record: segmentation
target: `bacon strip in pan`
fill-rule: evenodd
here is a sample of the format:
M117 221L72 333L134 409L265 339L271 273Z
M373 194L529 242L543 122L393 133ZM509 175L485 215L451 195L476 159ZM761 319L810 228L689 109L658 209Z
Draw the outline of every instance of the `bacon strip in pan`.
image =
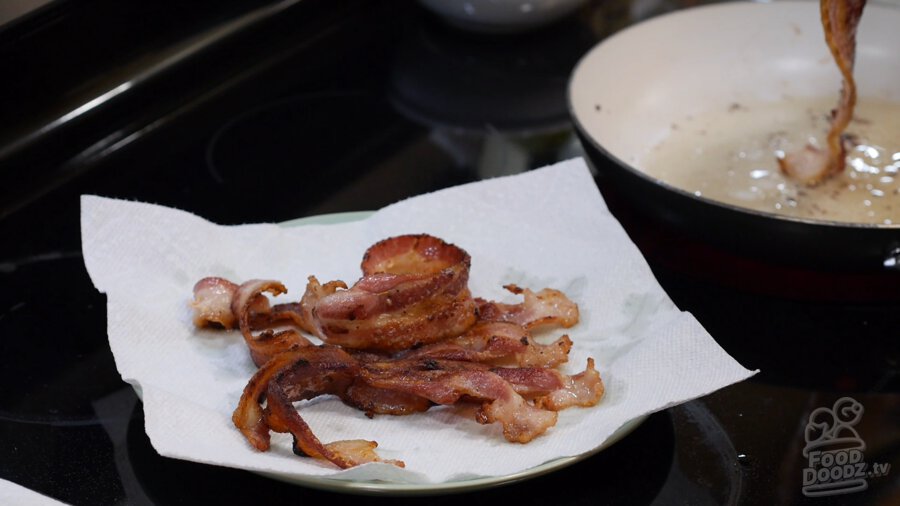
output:
M827 45L842 75L843 83L837 108L832 111L831 126L827 136L827 149L823 150L808 144L801 150L778 159L780 170L790 177L810 185L815 185L836 174L840 173L845 167L846 152L843 140L843 133L852 119L857 97L856 86L853 74L856 50L856 33L866 0L820 0L820 12Z

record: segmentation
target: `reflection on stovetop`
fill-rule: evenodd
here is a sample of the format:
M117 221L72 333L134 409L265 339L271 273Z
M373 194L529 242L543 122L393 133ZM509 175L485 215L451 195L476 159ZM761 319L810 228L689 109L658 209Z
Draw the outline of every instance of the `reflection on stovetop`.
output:
M73 421L93 419L91 401L121 387L121 380L111 363L112 358L105 335L105 298L93 289L87 276L79 251L52 251L0 262L0 313L0 356L7 357L0 370L0 418L34 421Z

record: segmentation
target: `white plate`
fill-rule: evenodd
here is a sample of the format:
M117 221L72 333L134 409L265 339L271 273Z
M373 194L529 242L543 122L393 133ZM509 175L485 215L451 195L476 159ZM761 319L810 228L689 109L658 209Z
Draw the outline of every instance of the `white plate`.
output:
M341 480L322 477L259 472L257 474L285 482L324 490L347 493L373 495L429 495L464 492L512 483L540 476L576 463L591 456L616 443L640 425L647 417L643 416L626 423L615 432L602 444L590 451L574 456L557 459L520 472L506 475L432 484L406 484L371 481L357 481ZM361 220L371 215L373 211L363 211L328 214L297 219L281 223L284 227L292 227L310 224L333 224Z

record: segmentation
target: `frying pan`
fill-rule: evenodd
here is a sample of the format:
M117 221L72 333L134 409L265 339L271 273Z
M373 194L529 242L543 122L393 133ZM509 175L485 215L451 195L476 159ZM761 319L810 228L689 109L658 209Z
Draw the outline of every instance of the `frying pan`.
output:
M833 97L836 104L842 80L824 41L819 15L819 2L732 3L692 8L645 21L620 32L600 43L584 56L573 71L568 92L570 112L584 148L601 175L600 185L611 184L631 206L660 223L729 250L782 264L829 270L854 271L896 270L900 260L900 218L890 225L853 223L787 217L726 204L676 188L643 172L642 159L664 138L673 123L687 116L741 102L777 101L787 95L798 97ZM855 75L860 96L900 102L900 14L899 8L869 3L859 27Z

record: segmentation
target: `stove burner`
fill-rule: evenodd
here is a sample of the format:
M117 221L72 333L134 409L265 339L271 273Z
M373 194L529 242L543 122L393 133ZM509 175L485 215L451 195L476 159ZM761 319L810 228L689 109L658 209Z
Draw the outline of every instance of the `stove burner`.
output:
M6 361L0 371L0 418L35 423L74 425L94 423L91 401L121 387L122 383L111 356L105 332L105 298L94 289L86 274L80 252L62 251L35 255L20 259L0 261L0 310L0 355L16 359Z
M631 434L611 447L585 460L564 469L517 484L527 497L533 497L536 504L590 504L597 500L635 504L649 504L663 487L672 468L674 440L672 421L666 413L659 413L651 416ZM128 428L126 456L118 465L121 476L134 476L135 483L125 485L131 500L133 495L141 495L158 504L181 503L238 503L248 500L260 503L278 502L285 497L309 499L335 497L331 493L279 482L249 472L160 457L153 449L145 433L141 405L137 405ZM503 487L479 491L475 496L468 496L481 504L497 504L509 492ZM458 504L459 497L435 496L428 501L436 506ZM395 504L397 499L374 497L366 499L367 504ZM191 487L172 487L172 483L181 482L190 479ZM622 464L626 462L640 462L640 468ZM588 482L596 485L591 487L576 486ZM722 484L722 490L729 490L728 484Z

